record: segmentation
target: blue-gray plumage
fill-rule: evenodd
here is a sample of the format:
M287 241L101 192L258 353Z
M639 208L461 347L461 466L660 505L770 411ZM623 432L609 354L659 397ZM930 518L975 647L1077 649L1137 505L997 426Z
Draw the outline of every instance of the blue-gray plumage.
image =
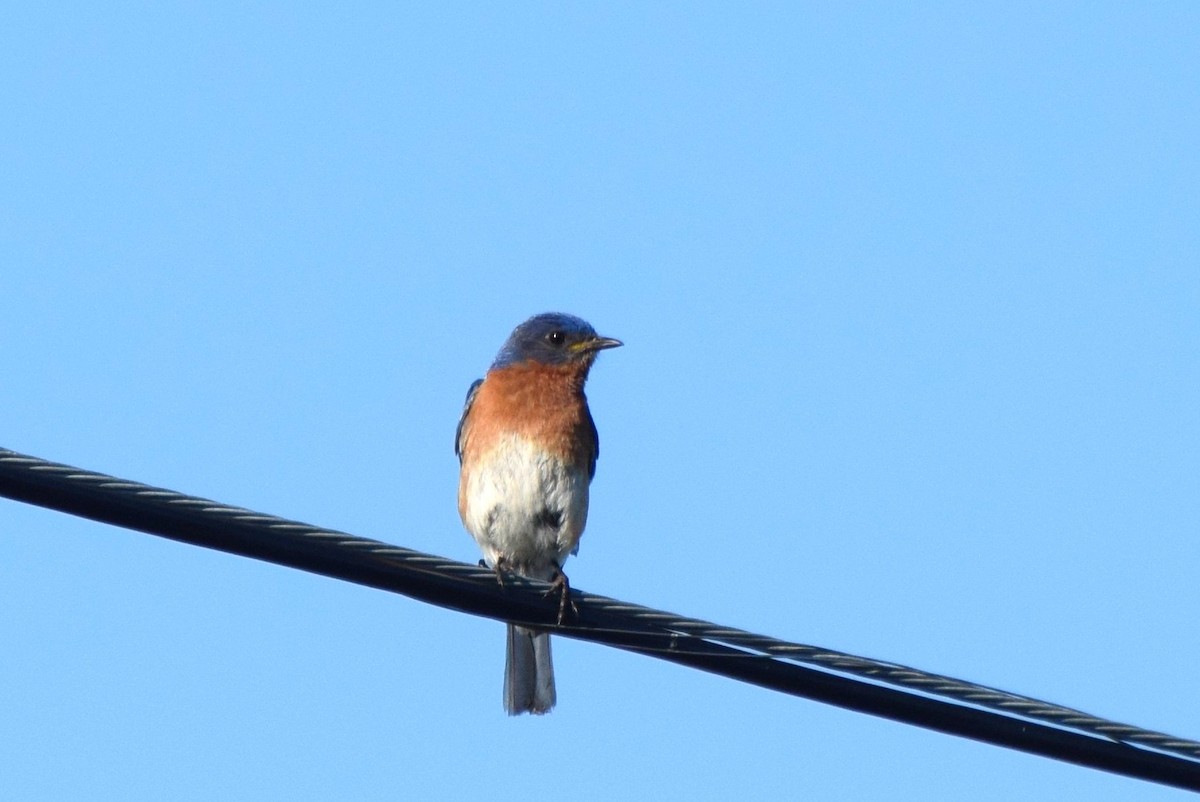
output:
M503 345L485 377L471 385L456 433L455 450L461 465L458 504L463 523L482 549L485 561L499 573L508 572L559 583L565 605L567 588L562 566L569 554L576 553L587 515L588 491L598 453L598 436L582 389L598 351L622 345L618 340L598 336L591 326L575 316L552 313L534 316L517 327ZM546 713L555 703L556 695L548 635L509 624L504 700L508 713Z

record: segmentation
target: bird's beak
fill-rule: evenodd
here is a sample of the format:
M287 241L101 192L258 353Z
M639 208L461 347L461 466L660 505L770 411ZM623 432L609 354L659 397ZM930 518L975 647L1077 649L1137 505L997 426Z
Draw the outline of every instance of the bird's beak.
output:
M572 349L578 353L593 353L601 350L619 347L623 345L622 341L613 338L603 337L597 337L575 343Z

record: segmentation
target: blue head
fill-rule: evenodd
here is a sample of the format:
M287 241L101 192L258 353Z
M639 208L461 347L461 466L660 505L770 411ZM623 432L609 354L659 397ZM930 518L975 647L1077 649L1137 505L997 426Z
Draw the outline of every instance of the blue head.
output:
M589 367L599 350L622 346L621 341L611 338L598 336L592 326L578 317L559 313L543 313L530 318L517 327L503 345L491 367L495 369L531 360L542 364L559 365L575 362Z

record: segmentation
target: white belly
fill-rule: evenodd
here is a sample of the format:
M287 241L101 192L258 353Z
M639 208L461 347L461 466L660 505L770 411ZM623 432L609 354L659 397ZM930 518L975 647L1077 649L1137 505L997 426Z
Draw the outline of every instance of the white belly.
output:
M548 456L528 441L515 435L506 435L472 467L466 478L466 503L464 522L478 543L488 564L494 566L501 557L512 571L549 580L555 575L555 566L561 567L567 556L575 551L586 521L588 501L589 480L585 471Z

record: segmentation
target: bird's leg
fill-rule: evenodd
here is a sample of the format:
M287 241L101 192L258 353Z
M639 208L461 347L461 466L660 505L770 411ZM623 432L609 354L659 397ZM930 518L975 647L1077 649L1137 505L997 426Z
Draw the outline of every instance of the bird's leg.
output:
M576 618L580 614L577 606L570 598L570 588L568 578L556 562L554 566L555 575L551 582L551 586L544 596L548 597L559 594L559 611L557 623L560 627L565 623L568 605Z
M505 583L504 574L508 572L507 561L503 555L499 555L496 559L493 569L495 573L497 581L501 588L505 588ZM485 562L481 560L479 565L486 566Z

